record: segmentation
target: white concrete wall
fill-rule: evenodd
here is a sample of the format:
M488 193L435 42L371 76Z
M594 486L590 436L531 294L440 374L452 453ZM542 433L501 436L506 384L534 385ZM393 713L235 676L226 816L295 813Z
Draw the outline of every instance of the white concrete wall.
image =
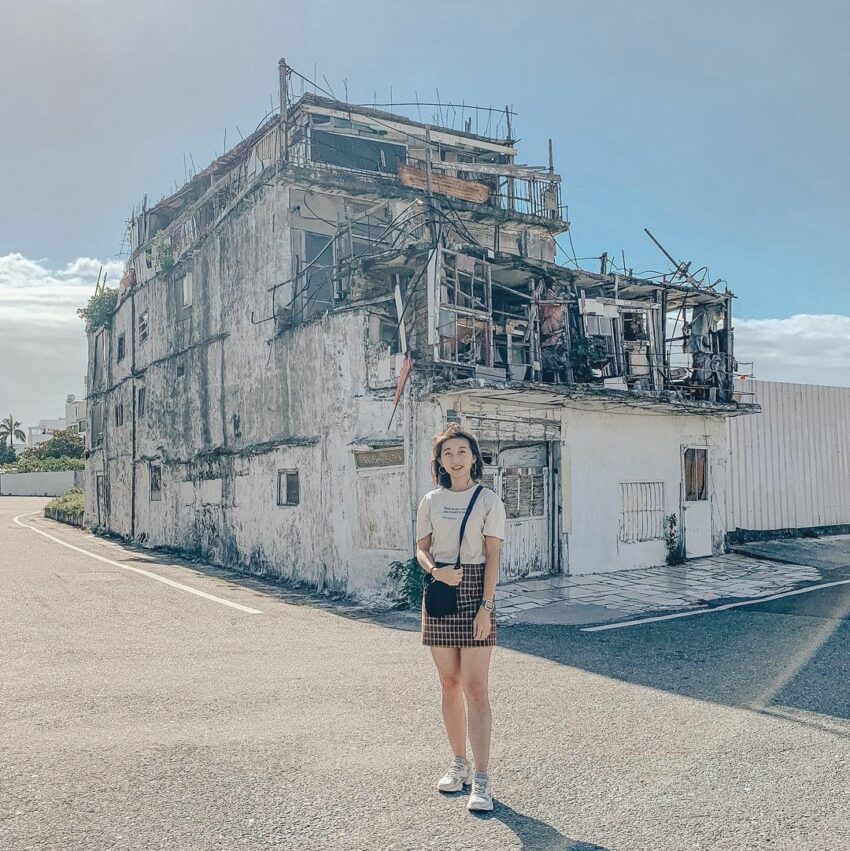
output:
M681 516L682 446L705 446L709 448L709 492L711 507L713 548L716 553L723 550L726 527L726 471L727 451L724 421L719 417L673 414L659 407L656 412L613 407L604 411L568 409L563 412L562 436L564 449L562 522L568 535L568 570L570 574L596 573L663 564L667 554L663 539L622 544L619 539L620 482L664 482L664 513Z
M762 414L729 419L730 470L729 529L772 530L850 524L850 388L758 381L738 382L736 389L754 392L750 398L762 406Z
M7 496L60 496L70 489L83 486L84 471L60 471L57 472L0 473L0 495Z

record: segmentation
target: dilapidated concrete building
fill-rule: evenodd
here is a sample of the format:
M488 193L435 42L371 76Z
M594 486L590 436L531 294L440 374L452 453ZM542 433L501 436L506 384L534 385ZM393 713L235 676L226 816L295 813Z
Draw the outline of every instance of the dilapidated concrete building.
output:
M202 552L218 562L272 572L362 596L380 593L390 563L411 553L415 505L429 488L430 437L452 420L478 435L487 463L486 482L504 497L509 517L502 578L611 570L664 562L665 517L675 515L689 557L720 551L726 530L726 418L752 410L733 393L732 293L697 284L683 268L659 280L641 280L602 261L597 272L557 264L555 238L569 229L559 178L551 161L543 167L519 165L514 139L452 129L312 94L288 97L288 67L280 65L282 110L169 197L135 212L130 223L131 253L111 325L89 336L88 523L142 542Z

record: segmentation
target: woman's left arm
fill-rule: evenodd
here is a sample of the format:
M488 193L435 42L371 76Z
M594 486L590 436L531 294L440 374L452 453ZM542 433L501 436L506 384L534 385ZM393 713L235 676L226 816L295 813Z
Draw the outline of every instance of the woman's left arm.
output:
M492 536L484 536L485 554L485 567L483 599L494 600L500 567L500 550L502 542L500 538ZM474 619L473 630L475 640L486 640L489 636L491 629L491 612L482 606L478 611Z

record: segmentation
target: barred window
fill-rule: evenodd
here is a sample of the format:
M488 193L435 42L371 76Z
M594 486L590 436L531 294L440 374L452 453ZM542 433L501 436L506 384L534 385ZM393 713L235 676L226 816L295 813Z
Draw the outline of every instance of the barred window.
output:
M621 542L628 543L660 539L664 539L664 482L629 482L620 484L620 501L621 505L619 529L619 538Z

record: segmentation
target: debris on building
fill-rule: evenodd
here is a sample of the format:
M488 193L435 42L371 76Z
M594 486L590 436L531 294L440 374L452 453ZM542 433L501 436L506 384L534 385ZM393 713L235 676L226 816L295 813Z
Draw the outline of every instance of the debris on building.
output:
M500 493L509 511L502 577L614 570L664 561L666 517L677 516L682 544L690 557L721 551L725 533L726 418L758 409L736 394L731 292L697 280L683 263L661 278L642 279L601 257L598 272L558 264L556 238L570 229L554 158L541 166L520 165L508 109L501 137L474 132L471 117L458 130L311 93L290 97L291 68L279 67L282 110L167 198L134 211L129 226L131 251L111 326L89 340L88 523L146 543L199 551L218 561L364 595L380 594L391 560L410 557L416 504L427 489L430 435L454 420L479 436L487 464L485 482Z

